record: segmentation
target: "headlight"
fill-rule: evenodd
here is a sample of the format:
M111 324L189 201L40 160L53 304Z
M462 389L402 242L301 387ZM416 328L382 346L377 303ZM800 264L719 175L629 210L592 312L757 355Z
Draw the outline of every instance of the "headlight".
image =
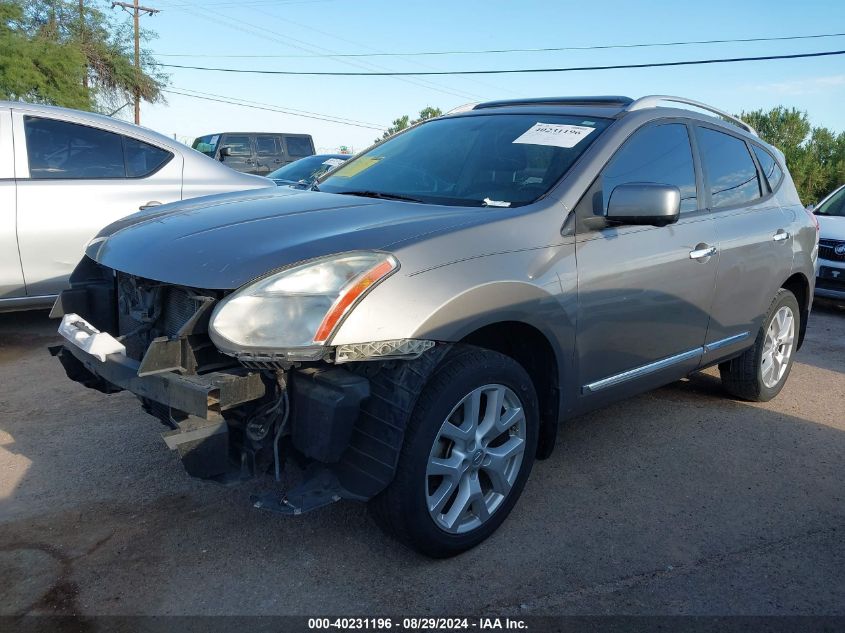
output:
M389 254L370 252L352 252L313 260L265 277L240 289L220 302L211 316L209 332L213 342L223 352L239 356L245 353L255 353L271 356L292 348L320 348L329 338L345 314L377 283L399 267L396 259Z

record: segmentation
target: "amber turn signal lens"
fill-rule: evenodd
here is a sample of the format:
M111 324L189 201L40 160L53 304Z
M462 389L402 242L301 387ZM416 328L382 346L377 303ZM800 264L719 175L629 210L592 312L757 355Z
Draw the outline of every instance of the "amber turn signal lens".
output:
M322 343L327 340L341 319L355 302L377 282L395 269L395 262L392 258L381 262L361 276L346 288L334 303L323 319L314 337L314 343Z

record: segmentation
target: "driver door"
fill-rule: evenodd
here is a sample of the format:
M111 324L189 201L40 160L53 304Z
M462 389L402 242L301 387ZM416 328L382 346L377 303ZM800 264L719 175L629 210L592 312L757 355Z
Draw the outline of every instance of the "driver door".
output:
M714 224L699 194L701 177L693 156L688 126L681 122L645 125L632 135L611 159L576 209L577 236L576 245L578 287L577 358L582 403L588 408L679 379L699 366L708 327L718 256L692 258L699 250L716 245ZM628 183L652 183L677 186L681 192L681 215L676 223L665 226L607 226L603 218L611 192L616 186Z

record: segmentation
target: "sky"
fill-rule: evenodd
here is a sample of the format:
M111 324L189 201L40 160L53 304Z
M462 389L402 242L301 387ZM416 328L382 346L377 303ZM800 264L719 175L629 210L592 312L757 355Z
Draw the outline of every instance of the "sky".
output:
M427 71L605 65L845 50L845 36L803 40L595 50L386 57L313 57L330 54L411 53L419 52L586 46L845 33L845 3L839 0L674 2L610 0L595 4L545 0L443 2L436 0L143 0L161 12L141 19L158 37L147 44L161 63L182 65L325 72ZM813 124L845 131L845 55L817 58L678 67L537 74L431 77L329 77L256 75L167 68L171 91L203 93L210 99L245 100L278 109L306 112L354 121L359 125L325 121L166 93L167 104L142 104L141 124L181 140L223 131L250 131L311 133L318 150L333 151L343 145L358 151L368 146L396 118L432 105L445 111L468 102L535 96L672 94L692 98L732 112L785 105L807 112Z

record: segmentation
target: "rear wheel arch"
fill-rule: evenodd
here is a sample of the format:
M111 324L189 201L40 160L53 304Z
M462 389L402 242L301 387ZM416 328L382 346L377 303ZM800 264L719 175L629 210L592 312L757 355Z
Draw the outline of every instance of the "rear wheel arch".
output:
M799 305L800 323L798 342L796 349L800 349L804 339L805 335L812 297L810 294L810 282L803 273L799 272L790 276L781 286L781 288L788 290L794 295Z

